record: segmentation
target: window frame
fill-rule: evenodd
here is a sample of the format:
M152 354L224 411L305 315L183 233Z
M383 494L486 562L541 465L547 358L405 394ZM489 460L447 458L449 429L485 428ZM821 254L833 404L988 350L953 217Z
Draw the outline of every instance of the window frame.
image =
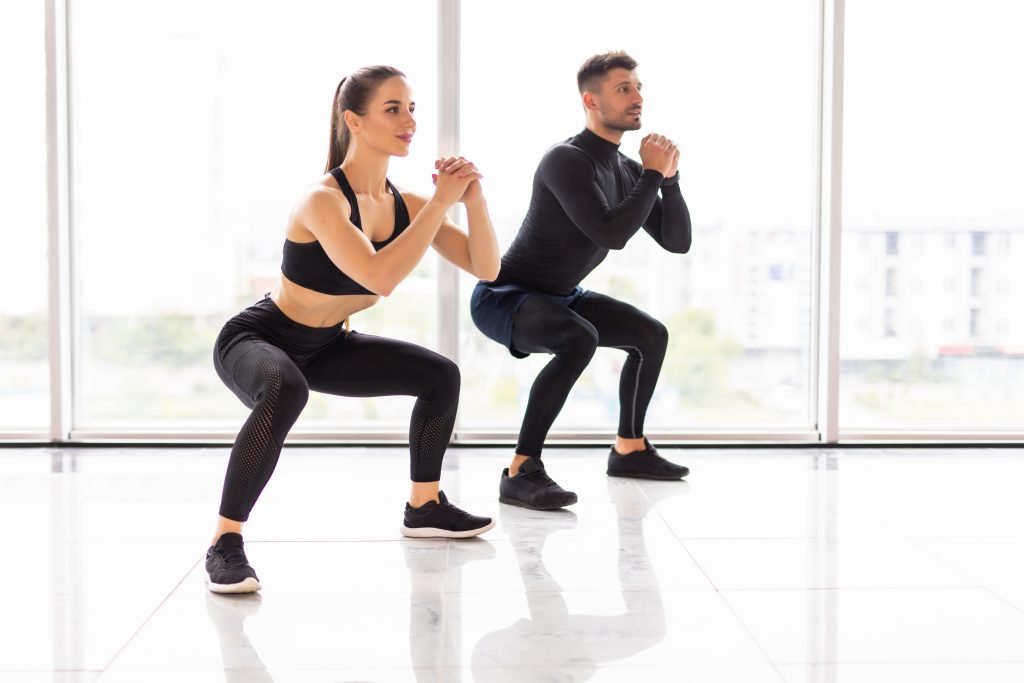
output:
M814 214L812 225L810 408L814 428L717 432L693 429L651 434L663 443L789 443L890 442L948 440L969 441L1024 440L1024 432L841 432L839 425L839 360L845 10L845 0L820 0L818 7ZM72 310L75 302L71 276L74 261L70 207L71 193L68 133L74 113L69 110L69 83L72 75L68 57L68 0L46 0L46 101L49 275L50 426L45 438L50 442L141 441L229 442L235 435L224 432L123 431L76 430L73 409L72 359L74 347ZM460 24L461 0L437 0L439 148L457 148L459 140ZM439 349L458 362L458 316L462 313L456 269L443 262L437 281L439 300ZM347 433L298 431L289 440L307 443L402 443L408 438L402 430L363 430ZM452 440L459 443L513 442L514 430L483 432L461 429L458 423ZM611 424L606 431L552 433L550 441L564 443L604 443L615 434ZM0 433L0 438L7 440L18 435Z

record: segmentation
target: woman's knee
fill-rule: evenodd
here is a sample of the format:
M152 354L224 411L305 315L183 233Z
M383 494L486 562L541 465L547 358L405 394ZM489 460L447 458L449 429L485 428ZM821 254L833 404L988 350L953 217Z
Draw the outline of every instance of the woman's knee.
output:
M291 364L286 365L276 364L272 368L268 368L263 390L258 398L259 402L274 402L276 411L290 416L292 420L296 419L308 402L309 393L308 382L297 367Z
M425 360L422 367L425 372L424 392L434 398L449 403L458 401L461 387L461 375L458 365L446 357L439 354L431 354L429 360Z

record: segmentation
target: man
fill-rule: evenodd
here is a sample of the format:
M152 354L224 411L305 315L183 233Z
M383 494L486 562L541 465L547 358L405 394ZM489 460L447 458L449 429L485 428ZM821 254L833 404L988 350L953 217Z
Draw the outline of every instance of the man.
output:
M659 479L682 479L689 469L663 459L643 435L644 417L659 375L668 340L667 330L660 322L631 305L579 287L580 281L605 259L610 249L621 249L642 226L666 251L686 254L692 241L688 210L679 189L678 166L679 150L672 141L656 133L645 136L640 147L641 164L617 152L623 132L640 129L643 99L635 61L624 52L610 52L587 59L576 76L586 115L586 127L580 134L547 150L535 174L530 207L519 232L502 260L498 278L492 282L480 281L473 292L471 307L473 321L484 334L504 345L519 359L535 352L555 355L534 381L513 461L501 476L499 501L539 510L556 509L577 502L577 495L560 487L547 474L540 458L544 440L571 389L599 346L623 349L628 355L620 380L620 418L616 440L608 459L607 475Z

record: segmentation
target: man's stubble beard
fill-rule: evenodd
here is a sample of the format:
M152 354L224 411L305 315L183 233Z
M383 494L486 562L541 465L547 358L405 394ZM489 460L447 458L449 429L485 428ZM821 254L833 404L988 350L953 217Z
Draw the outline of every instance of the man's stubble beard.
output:
M612 120L606 118L602 123L608 129L624 132L639 130L642 126L640 119L635 121L629 119L630 114L625 114L620 119Z

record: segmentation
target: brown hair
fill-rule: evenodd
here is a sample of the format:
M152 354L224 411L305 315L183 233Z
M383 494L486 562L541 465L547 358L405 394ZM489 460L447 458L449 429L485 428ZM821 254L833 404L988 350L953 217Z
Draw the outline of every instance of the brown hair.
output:
M632 71L639 63L623 51L609 51L604 53L593 56L586 60L579 70L577 76L577 81L580 94L589 91L593 92L606 74L610 71L617 68L622 68Z
M395 76L404 77L404 73L394 67L377 65L361 68L340 81L335 92L331 113L329 153L325 173L341 164L345 158L350 142L350 132L344 121L344 112L350 110L359 115L365 115L367 104L382 82Z

